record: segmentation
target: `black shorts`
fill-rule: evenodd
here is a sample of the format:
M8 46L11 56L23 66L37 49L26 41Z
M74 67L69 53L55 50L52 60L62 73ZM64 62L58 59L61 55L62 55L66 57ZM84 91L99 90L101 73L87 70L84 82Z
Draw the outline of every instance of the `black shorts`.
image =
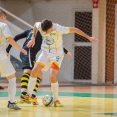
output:
M32 67L33 68L35 63L36 55L34 55L30 52L30 48L28 51L27 49L27 55L25 55L22 53L20 53L20 58L22 62L22 67L23 71L25 69L31 69L32 71ZM32 57L32 55L33 55L33 56Z

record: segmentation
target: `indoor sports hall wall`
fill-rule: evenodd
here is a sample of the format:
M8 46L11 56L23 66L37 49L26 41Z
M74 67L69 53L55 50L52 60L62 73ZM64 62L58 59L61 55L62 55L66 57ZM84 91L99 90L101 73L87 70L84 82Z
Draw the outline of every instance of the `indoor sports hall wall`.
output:
M107 82L111 83L115 83L116 79L116 75L114 71L116 66L115 59L115 28L115 8L116 0L107 0L107 2L104 0L100 0L99 3L99 9L92 9L92 0L29 0L32 2L28 2L28 0L1 0L0 3L1 6L25 21L32 25L37 21L41 21L42 19L47 18L51 19L53 22L58 23L65 26L75 26L75 22L80 22L75 20L75 12L79 13L80 12L91 13L92 15L92 35L97 37L100 41L99 44L83 43L83 46L87 46L88 44L91 48L91 51L90 49L91 54L89 57L91 61L90 70L91 68L90 75L91 74L89 79L82 80L82 82L103 83ZM76 80L77 79L77 75L75 75L74 77L74 63L75 65L74 59L75 61L76 56L74 56L75 50L76 45L77 45L81 44L80 46L82 46L82 45L81 43L74 41L75 37L76 36L69 34L71 35L64 35L64 47L70 51L73 55L75 58L71 58L67 56L64 58L61 69L59 73L59 81L62 82L79 82L79 80ZM17 26L23 30L27 29L29 28L25 26L16 20L8 16L8 21L9 21ZM47 79L43 82L48 82L49 84L49 76L47 72L44 77ZM87 15L82 22L87 20ZM81 49L81 53L80 54L84 53ZM85 75L86 77L86 73L81 73ZM81 65L85 63L83 62L82 61ZM84 30L86 27L84 24ZM84 49L83 49L84 52L86 50Z
M50 18L53 22L58 23L65 26L75 26L75 22L74 20L76 11L92 11L92 0L54 0L48 0L50 1L42 0L38 0L30 2L30 3L24 0L16 0L18 1L12 0L2 0L1 2L3 7L5 8L17 16L31 24L34 24L34 22L39 21L40 21L44 18ZM59 73L59 81L62 82L69 82L74 81L74 58L72 58L65 56L64 60L63 61L61 69ZM74 35L66 35L68 36L64 36L64 46L67 49L74 55ZM10 21L15 24L24 29L27 29L24 27L18 22L11 18L9 18ZM47 77L48 77L48 75L44 76ZM48 80L49 82L49 77Z
M32 10L31 4L28 2L26 1L28 0L0 0L0 6L4 8L20 18L32 25L34 24ZM8 20L17 26L23 29L24 30L25 30L29 27L27 27L21 23L17 20L8 15L7 18Z

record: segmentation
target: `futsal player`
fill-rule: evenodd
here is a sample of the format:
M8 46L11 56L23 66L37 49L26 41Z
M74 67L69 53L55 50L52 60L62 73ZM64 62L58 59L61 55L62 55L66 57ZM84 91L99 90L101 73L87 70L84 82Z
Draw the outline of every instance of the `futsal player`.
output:
M37 32L35 41L35 45L33 47L29 48L27 47L27 43L30 41L33 34L33 29L30 29L23 32L24 33L19 34L14 37L14 40L17 41L21 39L26 38L25 43L24 41L23 48L27 51L27 55L25 55L21 53L20 52L20 56L22 63L22 68L24 72L21 79L21 93L20 100L17 100L16 103L30 103L29 101L24 99L23 96L27 94L27 89L28 83L30 76L31 71L34 65L37 53L40 51L42 42L42 37L39 31ZM37 76L37 79L36 84L34 88L33 92L31 96L32 97L34 101L33 103L34 105L38 105L39 104L37 99L36 97L36 93L40 84L41 80L42 79ZM68 52L64 47L63 50L64 48L64 53L70 56L72 56L70 52ZM10 45L9 45L6 50L7 52L8 54L12 46Z
M32 70L28 86L28 90L29 96L33 91L33 89L36 83L36 79L38 75L39 75L41 79L43 75L42 73L42 69L48 69L50 66L50 74L51 88L54 98L54 106L57 107L61 107L63 106L58 99L58 82L57 75L61 65L63 58L63 44L62 35L64 34L75 33L80 35L86 38L90 41L92 42L96 42L99 40L97 39L89 36L79 29L78 28L70 27L65 27L58 24L52 23L52 21L47 19L45 19L40 22L36 22L34 26L33 32L33 36L31 41L29 42L27 46L30 47L35 45L35 39L37 31L39 30L43 38L42 46L41 47L42 51L38 58L34 67ZM28 97L26 97L27 98L30 100L30 96ZM25 97L24 95L24 99Z
M1 76L3 76L7 78L9 83L8 88L9 98L8 105L7 107L11 109L20 110L21 108L16 105L14 99L15 101L16 87L16 81L15 70L12 65L6 53L6 46L7 42L11 44L11 45L19 50L24 54L26 55L28 53L18 45L13 39L10 32L8 25L3 22L6 20L6 13L2 10L0 8L0 68Z

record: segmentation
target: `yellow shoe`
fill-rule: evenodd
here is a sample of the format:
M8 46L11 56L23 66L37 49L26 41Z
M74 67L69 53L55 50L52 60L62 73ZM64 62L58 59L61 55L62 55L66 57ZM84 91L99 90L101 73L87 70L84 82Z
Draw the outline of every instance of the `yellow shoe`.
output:
M20 97L20 99L24 100L28 100L31 101L31 97L27 94L24 95L23 93Z
M16 100L15 103L18 104L31 104L31 101L27 100L25 100L19 99L21 100Z
M30 97L28 94L24 95L22 94L20 98L25 99L23 100L27 101L25 100L30 101L34 104L32 105L39 105L39 103L36 97Z
M63 107L63 105L59 102L61 101L58 100L54 101L54 106L57 107Z
M33 98L32 96L32 101L33 105L39 105L39 102L38 102L37 98Z

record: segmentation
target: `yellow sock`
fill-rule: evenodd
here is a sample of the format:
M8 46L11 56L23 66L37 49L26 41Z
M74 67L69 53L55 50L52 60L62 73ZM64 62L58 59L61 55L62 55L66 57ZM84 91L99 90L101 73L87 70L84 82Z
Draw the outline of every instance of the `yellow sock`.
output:
M36 95L36 93L38 90L39 85L40 87L41 79L37 77L37 79L35 87L33 91L33 92L32 96L35 97Z
M29 74L25 72L24 72L21 79L21 93L27 93L27 89L28 83L30 76L30 74Z

